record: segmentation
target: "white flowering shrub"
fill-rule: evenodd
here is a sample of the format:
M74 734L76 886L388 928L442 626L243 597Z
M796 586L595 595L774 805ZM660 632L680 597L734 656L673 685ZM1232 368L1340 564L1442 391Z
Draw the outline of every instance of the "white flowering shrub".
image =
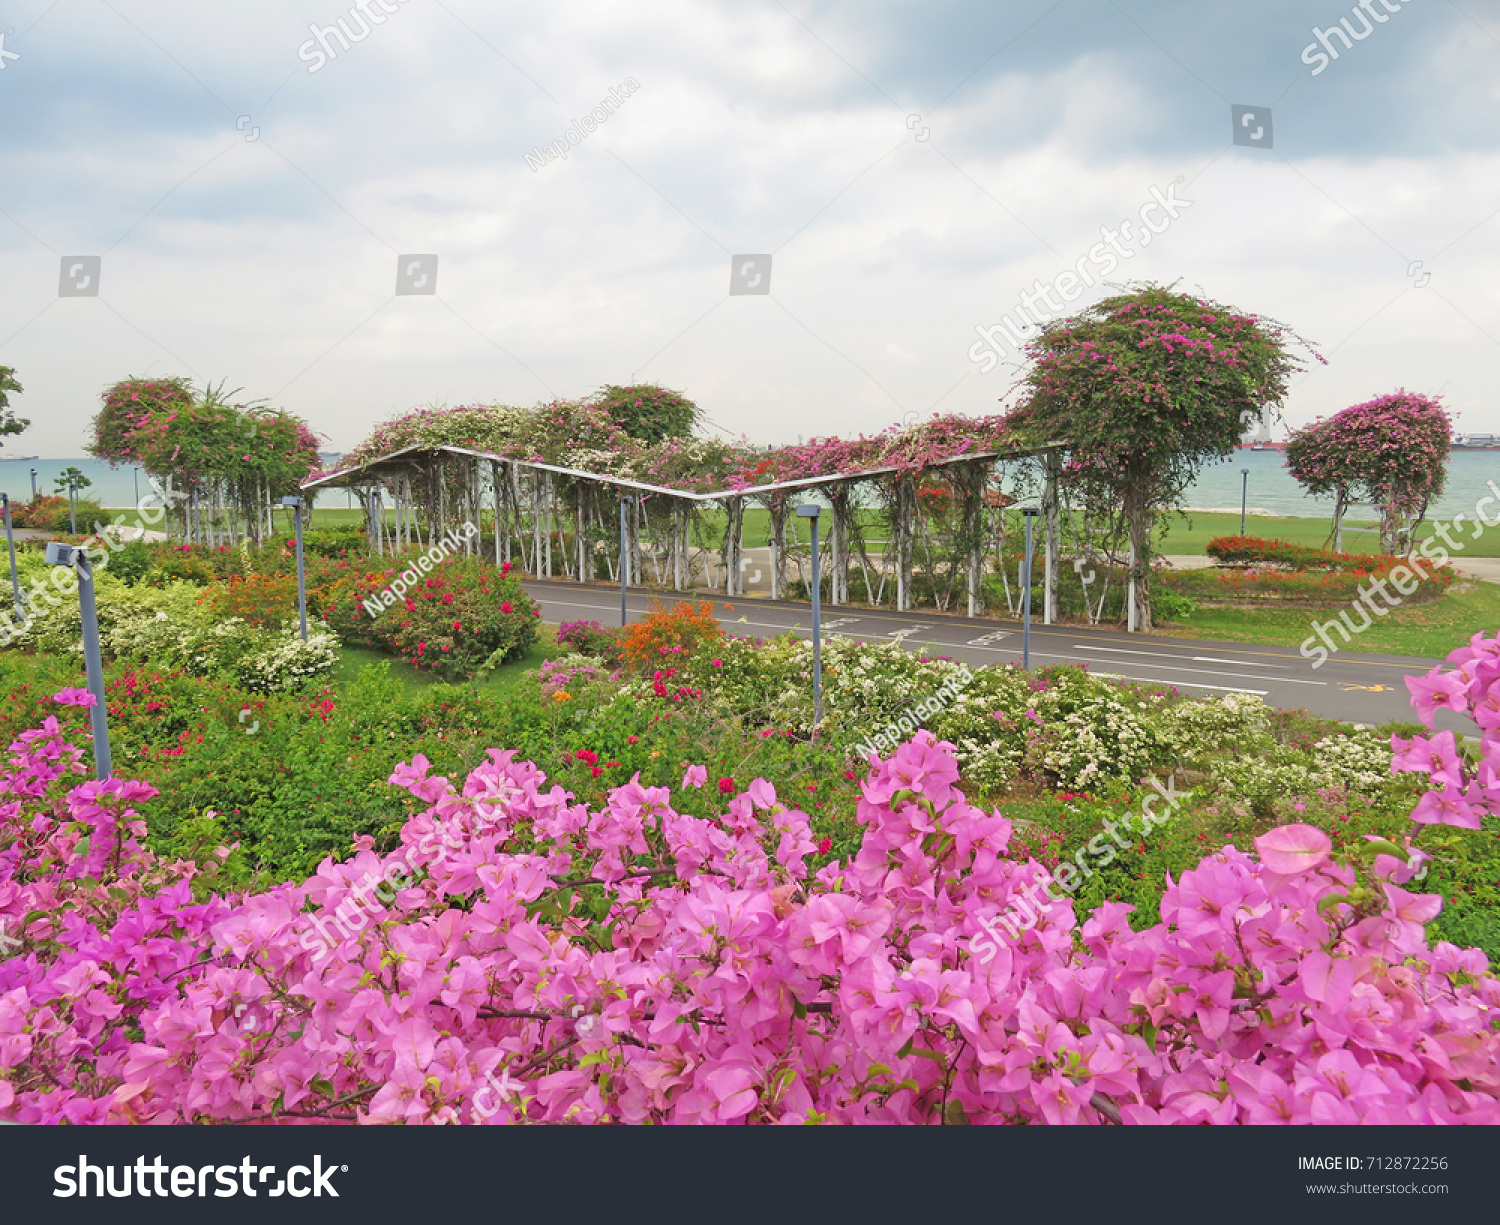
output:
M1277 799L1291 795L1311 796L1328 788L1373 801L1402 786L1405 780L1391 775L1392 752L1389 741L1370 731L1360 730L1348 735L1337 735L1320 739L1307 750L1273 744L1252 754L1231 755L1216 763L1214 778L1220 790L1254 805L1267 806Z
M1268 750L1271 745L1269 711L1261 697L1249 694L1230 693L1223 696L1178 702L1164 706L1160 715L1164 733L1174 740L1179 756L1185 761L1196 761L1217 755L1227 749L1242 755Z
M338 661L338 642L330 632L322 629L305 644L288 629L273 631L250 625L238 618L219 619L201 599L201 589L180 581L157 588L125 585L104 571L95 571L96 605L102 651L109 658L143 659L161 667L179 667L196 676L224 676L253 691L269 693L293 690L329 672ZM60 598L58 606L45 606L16 639L41 653L73 658L81 663L83 655L80 605L76 591Z
M234 679L246 690L262 693L295 692L304 688L311 682L326 675L337 665L339 658L338 641L331 632L310 630L308 640L303 642L298 631L287 629L267 640L264 631L255 631L260 640L245 654L239 658L233 670Z

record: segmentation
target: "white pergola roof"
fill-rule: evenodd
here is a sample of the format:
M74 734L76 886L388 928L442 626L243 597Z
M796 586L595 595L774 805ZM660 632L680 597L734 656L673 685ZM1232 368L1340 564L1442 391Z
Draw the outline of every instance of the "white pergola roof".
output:
M686 500L708 502L857 480L894 473L901 469L893 465L864 470L699 493L636 481L611 474L594 472L534 461L520 460L491 452L446 445L432 448L411 446L303 483L301 489L312 490L326 486L354 483L349 478L408 456L429 456L445 453L484 459L531 469L591 480L603 484L643 491ZM1036 447L960 454L925 466L936 467L979 460L994 460L1032 455L1067 447L1066 442L1056 441Z

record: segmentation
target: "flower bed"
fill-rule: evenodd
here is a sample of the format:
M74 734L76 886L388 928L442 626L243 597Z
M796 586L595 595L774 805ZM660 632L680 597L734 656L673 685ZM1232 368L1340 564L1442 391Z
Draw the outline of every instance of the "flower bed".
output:
M1243 536L1214 537L1205 548L1206 554L1225 564L1271 564L1299 570L1313 569L1376 572L1383 564L1387 568L1397 560L1379 555L1358 555L1315 548L1280 540Z
M992 918L1042 878L1039 865L1006 859L1011 822L965 802L952 752L924 733L872 769L862 785L863 844L851 859L811 873L809 820L764 781L706 789L702 767L689 770L678 793L623 785L596 811L573 803L536 768L498 751L457 787L417 759L390 777L417 802L396 852L379 856L364 839L346 864L325 863L307 883L260 894L192 897L190 865L160 862L139 844L144 783L79 781L80 757L52 719L14 744L12 769L0 776L0 911L19 946L0 971L0 1116L23 1123L347 1122L1474 1123L1500 1123L1500 987L1481 953L1425 943L1423 927L1442 901L1408 892L1410 848L1376 844L1338 864L1320 830L1288 825L1257 839L1258 859L1231 847L1209 855L1166 891L1163 925L1133 933L1124 906L1105 906L1079 927L1070 907L1056 907L1015 942L996 941ZM1500 653L1487 643L1465 683L1442 678L1424 691L1480 714L1491 758L1500 748ZM1418 819L1463 825L1473 813L1428 807ZM1463 767L1431 756L1424 766L1438 778Z

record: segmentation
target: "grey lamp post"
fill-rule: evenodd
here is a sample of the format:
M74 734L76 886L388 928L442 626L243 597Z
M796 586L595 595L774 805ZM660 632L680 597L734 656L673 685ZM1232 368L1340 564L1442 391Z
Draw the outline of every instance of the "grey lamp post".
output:
M73 567L78 577L80 605L87 685L95 700L91 712L96 778L103 781L111 775L111 763L101 657L92 569L83 549L53 541L46 544L45 561L54 566Z
M35 468L31 468L30 471L33 501L37 496L37 483L36 485L37 471Z
M297 496L284 496L281 501L281 505L293 508L300 626L301 638L305 643L308 637L304 557L302 513L303 499Z
M75 494L75 482L73 477L69 475L68 482L68 491L70 515L70 530L72 534L77 535L76 520L76 512L74 496Z
M0 492L0 505L3 509L4 525L6 534L15 610L18 617L25 621L27 616L22 603L14 543L12 522L8 494Z
M796 515L810 520L811 536L811 586L814 708L814 729L821 723L822 715L821 686L821 616L820 593L819 522L821 507L815 504L806 504L797 506Z
M1038 508L1026 507L1022 511L1025 518L1026 532L1023 596L1023 668L1029 670L1029 648L1033 555L1033 526L1035 517L1040 513Z
M620 503L620 555L621 603L621 625L623 629L628 620L627 599L629 576L628 525L628 507L634 502L630 496L622 496Z
M1246 525L1246 515L1248 483L1249 468L1241 469L1242 473L1242 508L1240 534L1244 536Z

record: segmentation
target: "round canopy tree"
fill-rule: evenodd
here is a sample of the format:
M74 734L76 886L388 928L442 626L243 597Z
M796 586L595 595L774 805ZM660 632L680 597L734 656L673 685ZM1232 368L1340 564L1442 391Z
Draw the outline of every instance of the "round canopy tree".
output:
M11 367L0 365L0 436L19 434L30 425L29 420L17 417L9 402L9 392L20 392L24 389L15 378L15 370Z
M183 494L200 509L195 519L188 504L178 506L184 536L206 530L210 542L246 536L259 540L281 495L298 493L301 481L318 466L317 439L301 420L283 411L231 401L233 394L211 386L200 395L186 378L128 379L104 391L102 410L94 417L89 453L112 464L137 463L175 494Z
M1296 430L1289 439L1285 457L1288 469L1311 495L1333 497L1335 505L1330 539L1335 549L1342 551L1342 519L1350 502L1374 503L1381 511L1381 549L1388 555L1405 555L1413 547L1415 531L1432 499L1440 495L1445 485L1453 422L1436 398L1399 389Z
M1292 345L1307 346L1280 324L1163 286L1147 285L1100 301L1077 316L1047 325L1026 347L1032 365L1023 382L1030 390L1023 402L1006 416L1006 423L1032 446L1064 441L1070 454L1061 479L1091 504L1120 506L1132 551L1136 621L1141 630L1151 629L1148 575L1153 529L1160 511L1173 507L1204 463L1229 456L1249 424L1278 415L1291 375L1305 368L1288 352Z

